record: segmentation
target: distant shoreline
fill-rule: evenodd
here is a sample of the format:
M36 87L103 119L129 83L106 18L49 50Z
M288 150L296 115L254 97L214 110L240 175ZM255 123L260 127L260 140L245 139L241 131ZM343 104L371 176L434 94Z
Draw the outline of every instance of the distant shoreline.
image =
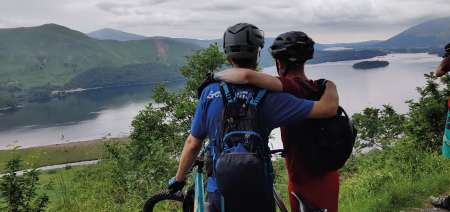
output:
M16 106L3 108L0 108L0 111L5 110L16 108L21 108L25 106L26 105L20 105ZM0 114L1 115L2 115L4 114Z
M115 138L96 139L84 141L79 141L71 142L56 144L51 144L47 145L30 147L24 148L19 148L22 149L34 149L53 148L70 148L79 147L87 145L92 145L94 146L99 145L103 145L103 143L111 141L127 141L131 140L127 137L113 137Z
M104 156L104 143L113 142L115 141L128 142L132 140L127 137L120 137L118 138L107 138L84 141L38 146L16 149L14 154L19 155L23 158L37 155L40 159L39 166L41 167L85 161L97 160ZM0 150L0 174L5 174L5 170L6 162L10 160L13 147L13 146ZM22 164L21 170L31 168L27 165ZM20 146L20 141L15 146Z
M110 86L102 87L88 88L82 89L84 88L79 88L67 90L57 91L52 91L52 95L63 92L67 92L68 93L72 92L76 92L88 90L93 90L105 88L120 87L128 86L141 85L157 83L163 82L165 83L169 82L173 82L185 80L187 79L185 78L181 79L168 81L160 81L154 82L140 83L128 85L120 85Z

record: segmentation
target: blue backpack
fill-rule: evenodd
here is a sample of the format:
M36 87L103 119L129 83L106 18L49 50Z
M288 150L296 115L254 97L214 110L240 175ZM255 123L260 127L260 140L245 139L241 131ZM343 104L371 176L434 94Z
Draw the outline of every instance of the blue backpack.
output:
M249 196L263 192L270 193L272 188L272 165L269 152L268 141L268 128L261 116L258 104L264 100L266 89L254 89L258 92L253 93L250 91L244 94L235 94L238 95L246 95L247 99L236 98L231 86L221 82L221 90L224 107L222 110L221 120L216 133L219 133L218 140L212 141L215 148L211 148L211 153L214 162L213 173L218 188L221 194L225 198L248 198Z

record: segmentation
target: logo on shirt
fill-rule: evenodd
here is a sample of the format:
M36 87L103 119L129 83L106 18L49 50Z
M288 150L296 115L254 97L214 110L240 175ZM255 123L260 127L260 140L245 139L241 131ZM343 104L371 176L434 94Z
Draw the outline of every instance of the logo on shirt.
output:
M221 95L220 91L215 91L217 92L210 91L210 92L207 97L207 99L212 99L216 97L221 97Z
M241 92L236 92L235 95L237 98L242 99L248 99L249 92L247 91L239 91Z
M249 93L248 91L239 91L241 92L236 92L235 94L236 98L241 99L248 99ZM207 97L207 99L212 99L218 97L222 97L221 92L219 91L213 92L215 91L210 91L210 92Z

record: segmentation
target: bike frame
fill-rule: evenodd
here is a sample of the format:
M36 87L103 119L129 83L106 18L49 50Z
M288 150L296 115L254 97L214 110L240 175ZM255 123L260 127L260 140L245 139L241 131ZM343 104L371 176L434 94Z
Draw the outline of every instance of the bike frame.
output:
M203 180L203 174L201 171L197 170L195 174L194 180L195 184L194 204L194 212L205 212L209 211L209 204L206 202L205 201L204 195Z
M203 179L203 163L200 163L197 168L195 172L194 181L195 185L194 202L194 212L210 212L209 202L205 202L204 188Z

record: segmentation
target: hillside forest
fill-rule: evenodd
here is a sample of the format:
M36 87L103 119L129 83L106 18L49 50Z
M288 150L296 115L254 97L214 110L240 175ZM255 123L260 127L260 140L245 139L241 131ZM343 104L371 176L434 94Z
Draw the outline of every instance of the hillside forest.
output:
M186 56L191 56L194 52L204 48L211 44L221 40L203 40L161 37L144 38L140 36L109 29L103 32L111 34L90 33L86 34L55 24L46 24L36 27L0 29L0 65L0 109L24 105L30 100L55 97L63 95L63 90L80 88L84 89L94 87L126 85L165 81L182 77L175 69L187 64ZM408 45L404 42L415 42L411 32L423 32L423 26L419 25L409 29L407 39L402 34L404 43L398 46L392 45L391 40L380 42L367 42L344 45L355 49L339 51L330 51L322 50L333 45L316 44L314 59L308 61L307 64L367 59L392 53L413 53L426 52L443 56L441 38L426 46ZM267 67L275 65L267 50L274 38L266 38L266 48L262 49L258 64L263 67ZM105 36L116 36L118 40L103 40ZM89 75L95 76L85 82ZM141 75L136 77L140 74L151 74L152 76ZM428 27L427 30L431 31L435 30ZM434 23L442 20L434 20Z

